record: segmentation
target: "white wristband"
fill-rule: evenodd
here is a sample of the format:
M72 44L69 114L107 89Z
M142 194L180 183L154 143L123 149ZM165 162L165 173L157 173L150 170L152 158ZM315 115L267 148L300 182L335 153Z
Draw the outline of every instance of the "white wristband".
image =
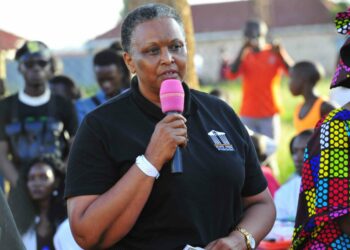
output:
M160 175L157 169L146 159L144 155L141 155L136 158L136 162L135 162L138 168L146 175L151 177L155 177L157 179L159 176Z

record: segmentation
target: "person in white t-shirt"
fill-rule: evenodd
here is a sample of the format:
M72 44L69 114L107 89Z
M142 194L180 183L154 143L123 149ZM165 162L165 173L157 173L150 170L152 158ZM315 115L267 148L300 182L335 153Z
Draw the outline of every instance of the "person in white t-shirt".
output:
M274 199L275 204L276 208L276 220L274 225L272 229L265 239L270 240L278 241L291 240L293 232L294 224L298 203L299 193L301 181L301 174L303 165L304 151L308 141L313 132L310 130L305 130L291 139L290 146L290 152L292 156L295 166L295 173L275 192Z
M285 183L276 191L274 199L276 207L277 215L277 220L281 220L294 221L296 215L298 200L301 181L301 173L303 165L303 161L304 151L307 143L309 139L312 134L312 130L305 130L291 139L290 146L290 150L295 166L295 172L289 179L286 183Z
M82 250L75 241L70 228L68 219L66 219L66 220L62 222L60 226L58 228L54 236L54 246L56 250Z

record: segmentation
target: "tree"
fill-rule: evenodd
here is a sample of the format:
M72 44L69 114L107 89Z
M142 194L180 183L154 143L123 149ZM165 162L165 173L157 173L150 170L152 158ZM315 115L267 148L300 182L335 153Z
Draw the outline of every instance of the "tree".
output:
M187 48L188 52L187 72L185 80L191 88L197 88L197 90L199 86L198 77L196 71L194 62L195 48L194 29L193 31L192 15L190 6L186 0L135 0L127 1L129 0L124 0L124 16L128 12L132 10L141 5L148 3L160 3L168 5L176 9L181 16L183 20L186 37Z
M271 18L272 18L271 11L271 1L269 0L252 0L253 8L255 16L264 21L265 21L269 27L272 21Z
M350 2L345 0L341 0L339 1L326 1L325 4L328 9L330 12L332 16L332 18L335 18L337 13L342 12L346 12L348 8L349 3Z

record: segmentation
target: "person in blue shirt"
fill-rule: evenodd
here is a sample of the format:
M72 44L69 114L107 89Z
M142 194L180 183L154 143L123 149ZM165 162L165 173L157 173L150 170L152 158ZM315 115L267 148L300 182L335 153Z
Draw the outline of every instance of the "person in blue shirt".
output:
M123 55L119 52L112 49L104 49L96 54L93 59L93 65L95 74L100 90L97 94L91 97L77 101L76 106L78 118L80 124L87 113L88 113L96 107L105 102L109 99L117 95L128 88L130 83L130 73L127 67L124 62Z

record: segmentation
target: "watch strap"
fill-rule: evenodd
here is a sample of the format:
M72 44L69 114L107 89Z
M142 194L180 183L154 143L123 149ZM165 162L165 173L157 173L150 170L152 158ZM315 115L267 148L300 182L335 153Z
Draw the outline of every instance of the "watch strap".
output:
M236 229L235 230L239 232L244 236L246 244L248 250L252 250L253 248L253 247L250 242L250 238L254 239L252 235L245 229L240 227L236 227Z

